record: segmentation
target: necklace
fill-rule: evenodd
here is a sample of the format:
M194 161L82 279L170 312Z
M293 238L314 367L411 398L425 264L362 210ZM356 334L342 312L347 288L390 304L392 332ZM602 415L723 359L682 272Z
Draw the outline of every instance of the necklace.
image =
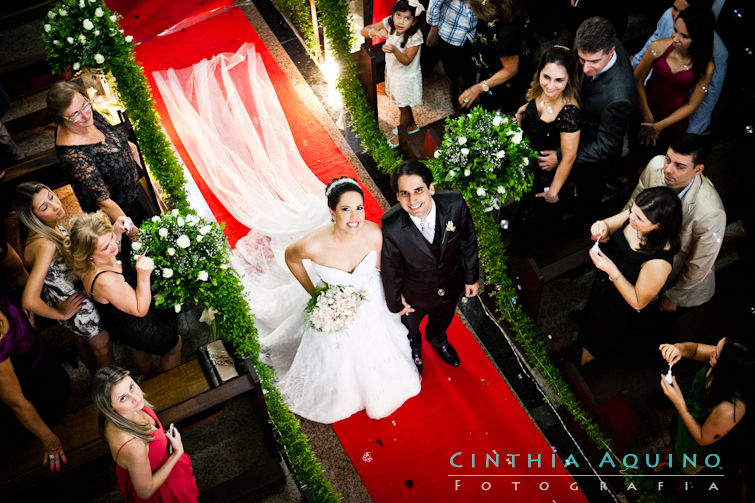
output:
M555 106L562 101L560 97L554 102L552 103L547 103L545 99L546 98L542 98L540 102L541 113L547 111L549 115L550 114L552 115L554 111L553 106Z

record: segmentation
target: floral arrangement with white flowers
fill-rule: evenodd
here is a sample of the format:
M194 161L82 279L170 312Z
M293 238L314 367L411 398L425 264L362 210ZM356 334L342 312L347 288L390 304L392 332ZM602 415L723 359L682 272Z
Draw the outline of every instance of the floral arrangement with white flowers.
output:
M461 192L467 201L479 200L485 211L498 210L506 199L517 200L531 188L533 175L528 165L536 160L537 154L530 148L529 143L514 118L487 111L478 106L468 113L455 118L446 119L444 140L427 163L439 184L454 187Z
M316 289L305 308L310 323L318 331L331 333L342 330L348 325L365 298L363 291L349 285L330 285L326 283L321 287Z
M132 261L136 261L138 256L144 254L154 260L155 268L153 274L152 287L155 293L155 306L164 309L173 308L178 314L185 303L194 304L212 297L211 293L224 278L225 275L236 275L235 271L230 267L227 242L220 227L193 214L182 214L177 210L144 221L140 228L139 241L132 243ZM218 311L218 306L207 305L200 321L211 323Z
M70 67L74 73L84 68L101 67L105 62L106 56L133 47L132 36L123 36L123 31L118 23L119 16L111 11L99 0L61 0L47 14L42 23L42 39L49 61L63 67Z

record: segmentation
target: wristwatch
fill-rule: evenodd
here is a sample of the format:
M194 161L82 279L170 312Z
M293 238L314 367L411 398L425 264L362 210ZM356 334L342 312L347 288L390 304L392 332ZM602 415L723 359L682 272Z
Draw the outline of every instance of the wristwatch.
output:
M481 83L481 87L483 92L489 92L489 87L485 79Z

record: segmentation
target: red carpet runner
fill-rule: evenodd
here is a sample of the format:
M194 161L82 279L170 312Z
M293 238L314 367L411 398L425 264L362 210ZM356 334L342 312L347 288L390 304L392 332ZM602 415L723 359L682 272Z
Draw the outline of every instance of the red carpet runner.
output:
M585 500L562 464L475 341L458 319L454 320L448 335L463 360L461 367L453 368L443 363L429 346L424 349L425 367L420 395L408 401L389 418L375 422L361 412L332 426L375 502L425 501L539 501L576 502ZM156 89L150 72L171 67L182 68L222 52L234 52L245 42L252 42L263 60L277 93L304 161L324 183L340 175L356 176L354 170L328 134L298 97L294 89L242 12L227 0L177 2L162 0L135 2L127 0L109 0L108 5L123 15L122 26L137 41L137 57L144 67L152 88ZM155 102L169 135L218 221L226 223L225 232L232 245L249 230L234 219L212 194L200 177L173 129L161 99L156 94ZM372 195L366 192L367 218L378 222L382 210ZM169 29L172 34L159 37L155 35ZM565 459L571 453L560 453Z

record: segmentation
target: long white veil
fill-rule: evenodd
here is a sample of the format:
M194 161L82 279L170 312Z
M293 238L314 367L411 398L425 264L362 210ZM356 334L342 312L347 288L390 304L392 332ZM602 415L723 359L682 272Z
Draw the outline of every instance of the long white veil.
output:
M174 127L202 178L221 202L237 220L253 230L239 241L234 252L234 263L250 293L251 303L261 334L277 326L306 293L289 272L283 259L284 248L294 240L329 221L323 185L314 175L301 158L276 94L262 61L251 43L245 43L235 54L225 53L183 69L171 69L152 73L162 96Z

